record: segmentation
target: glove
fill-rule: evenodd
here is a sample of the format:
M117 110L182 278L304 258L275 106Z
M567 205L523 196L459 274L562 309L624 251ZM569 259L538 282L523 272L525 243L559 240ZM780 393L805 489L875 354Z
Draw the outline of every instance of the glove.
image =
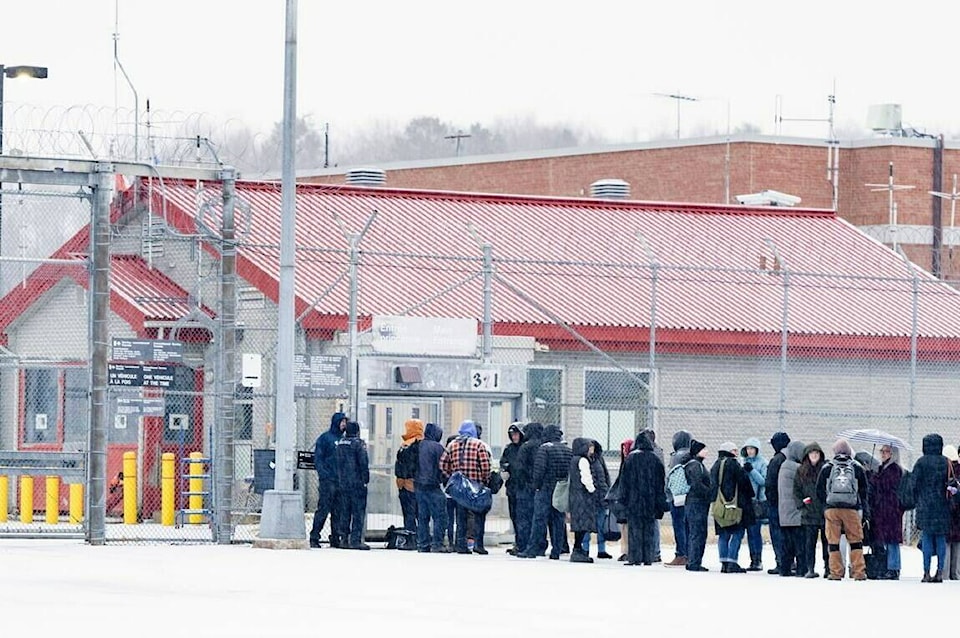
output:
M947 488L947 492L948 492L950 496L954 496L958 493L958 489L957 487L953 485L949 485Z
M743 468L744 472L748 473L752 472L753 467L751 463L749 461L744 463Z

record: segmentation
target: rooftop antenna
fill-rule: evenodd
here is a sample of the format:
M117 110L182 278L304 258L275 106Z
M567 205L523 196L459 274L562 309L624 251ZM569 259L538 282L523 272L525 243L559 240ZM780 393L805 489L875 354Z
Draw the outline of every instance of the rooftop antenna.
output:
M133 94L134 98L134 159L139 162L138 132L139 130L139 107L138 94L131 80L120 61L118 53L119 29L119 0L115 0L115 27L113 35L114 63L114 73L119 68L122 74Z
M892 245L895 252L898 248L897 235L897 205L894 200L894 192L900 190L906 190L916 188L912 185L897 185L894 181L894 163L891 161L888 168L888 180L887 184L864 184L874 192L888 191L889 223L890 229L892 236Z
M955 226L956 201L960 198L960 191L958 191L957 178L957 174L953 173L953 183L951 192L947 193L932 191L928 191L929 194L944 199L949 199L951 203L950 226L952 230ZM949 256L952 261L953 255L953 244L951 243L949 247Z
M659 93L654 93L654 95L675 100L677 105L677 118L676 139L680 140L681 125L680 127L681 119L681 103L685 101L692 102L699 101L699 98L681 94L679 91L673 94Z
M444 136L444 139L452 139L456 140L456 156L459 157L461 152L461 140L472 137L472 134L466 134L461 130L457 130L459 131L455 134Z
M832 93L827 96L828 104L828 118L785 118L782 114L782 96L777 94L775 105L775 134L778 136L782 135L782 122L828 122L827 157L826 179L831 184L832 194L832 208L835 213L838 209L839 197L839 140L836 135L835 128L836 80L834 79Z

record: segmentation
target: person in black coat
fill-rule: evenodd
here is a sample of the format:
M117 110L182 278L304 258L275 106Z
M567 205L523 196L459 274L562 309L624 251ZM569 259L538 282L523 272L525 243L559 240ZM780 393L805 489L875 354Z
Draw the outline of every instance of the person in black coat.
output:
M712 484L709 471L703 465L707 452L705 444L692 438L690 444L690 460L683 466L689 489L685 503L685 519L687 530L688 560L685 570L695 572L705 572L709 570L702 565L707 535L708 516L711 499Z
M665 489L665 475L663 463L654 450L653 442L642 432L636 439L631 453L626 457L621 484L621 500L627 514L629 539L627 565L651 565L656 557L656 537L654 528L666 510Z
M915 462L912 472L917 526L922 531L921 542L924 572L923 582L942 582L943 572L946 560L946 537L950 530L950 501L947 497L948 493L948 459L942 455L943 447L943 438L938 434L927 434L922 441L922 456ZM930 572L933 552L937 554L937 571L932 577Z
M573 440L572 453L568 473L570 526L574 533L574 544L570 562L592 563L593 561L583 547L584 540L587 534L598 531L598 512L603 508L603 500L608 487L607 480L603 473L602 468L596 461L596 448L590 439L578 438Z
M768 570L768 574L780 574L784 546L779 517L779 470L786 458L783 450L790 444L790 436L784 432L777 432L769 439L775 453L768 465L765 480L765 494L768 505L768 519L771 542L775 554L776 566ZM787 565L788 570L793 570L794 565Z
M337 412L332 415L329 428L316 439L314 451L314 462L318 477L318 502L309 536L309 543L311 548L320 548L320 535L329 515L331 523L330 547L339 547L340 541L338 534L340 529L339 514L341 510L336 461L335 444L341 438L348 419L345 413Z
M550 559L557 560L561 554L566 533L565 526L565 515L554 508L552 504L553 493L558 481L567 479L572 451L562 441L562 430L556 425L551 424L544 427L541 444L534 455L532 479L537 491L534 500L534 514L529 545L522 557L530 558L541 555L546 548L548 531L550 540ZM531 555L531 550L537 551Z
M517 452L517 456L511 464L511 477L516 487L517 507L517 524L516 535L517 547L516 556L521 557L542 555L546 548L538 545L531 545L531 532L534 513L534 505L536 490L533 479L534 460L536 451L541 444L543 425L537 422L532 422L523 427L524 440Z
M510 554L517 553L518 544L516 540L518 533L518 525L516 499L517 495L517 482L514 475L514 465L523 441L522 422L513 422L508 429L508 437L511 441L504 449L499 464L500 473L506 473L505 489L508 502L508 511L515 537L514 547L506 551Z
M746 573L745 569L738 565L738 554L746 529L755 523L755 514L752 504L754 493L751 481L740 465L737 459L739 447L732 442L724 442L718 453L718 458L710 472L711 491L710 498L711 504L721 493L725 501L734 501L741 510L741 522L735 525L723 527L715 523L715 532L718 538L718 549L723 573ZM721 468L724 473L720 476Z
M369 482L369 460L366 445L359 436L360 428L358 423L351 421L346 424L344 435L336 444L337 472L341 495L340 504L341 508L340 525L341 546L349 549L370 550L369 546L363 542L363 531L367 498L367 486Z

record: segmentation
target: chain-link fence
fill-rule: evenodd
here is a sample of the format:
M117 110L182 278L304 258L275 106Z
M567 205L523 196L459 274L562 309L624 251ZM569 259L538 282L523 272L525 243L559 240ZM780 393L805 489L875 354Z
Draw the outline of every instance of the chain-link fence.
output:
M303 187L298 195L295 410L296 447L308 452L337 411L359 421L371 462L366 528L371 537L402 521L392 467L408 418L439 424L448 438L466 418L478 422L495 461L506 447L508 424L518 420L560 424L568 442L580 436L598 440L615 470L622 441L650 428L668 453L673 432L684 429L711 447L787 430L793 439L829 446L844 429L877 428L905 439L904 466L916 459L923 434L939 431L948 442L959 441L960 294L836 219L791 212L734 216L620 204L581 204L418 194L357 188ZM252 542L258 532L263 492L274 486L280 186L232 181L230 173L74 163L48 175L30 158L0 158L4 177L2 346L0 362L0 476L7 476L0 533L74 533L111 540ZM303 496L305 530L317 499L316 472L299 468L296 483ZM497 498L487 531L507 531L505 498ZM83 464L39 477L22 468L55 468L79 454ZM10 223L38 241L10 244ZM48 224L71 210L70 228ZM75 516L77 499L88 502L82 521ZM6 215L12 205L22 207L22 222Z

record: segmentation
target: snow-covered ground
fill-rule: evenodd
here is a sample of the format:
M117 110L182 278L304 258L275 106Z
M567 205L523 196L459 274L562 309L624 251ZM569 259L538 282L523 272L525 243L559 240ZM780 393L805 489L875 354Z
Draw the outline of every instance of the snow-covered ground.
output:
M729 575L719 573L716 546L707 545L708 573L696 574L660 565L627 568L614 560L587 565L560 561L514 559L497 547L488 556L430 555L379 549L367 552L339 550L279 551L244 546L184 545L112 545L91 548L76 540L2 540L0 548L0 636L232 636L278 637L282 636L419 637L599 636L656 634L700 636L782 636L859 634L912 635L924 630L948 631L960 583L920 584L921 558L916 548L903 548L904 581L834 582L770 576L764 573Z

